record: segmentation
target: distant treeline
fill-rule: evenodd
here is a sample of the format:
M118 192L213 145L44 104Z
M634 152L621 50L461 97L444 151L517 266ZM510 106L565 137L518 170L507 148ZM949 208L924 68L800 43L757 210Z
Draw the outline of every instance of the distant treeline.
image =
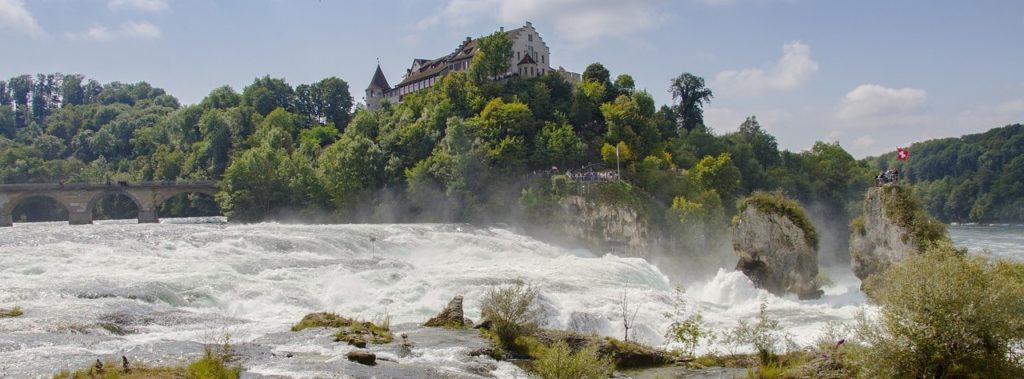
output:
M930 214L945 221L956 222L1024 222L1024 125L1012 124L982 133L915 143L909 147L910 159L905 162L897 161L894 153L866 159L870 166L878 169L899 168L903 177L907 178L914 186Z

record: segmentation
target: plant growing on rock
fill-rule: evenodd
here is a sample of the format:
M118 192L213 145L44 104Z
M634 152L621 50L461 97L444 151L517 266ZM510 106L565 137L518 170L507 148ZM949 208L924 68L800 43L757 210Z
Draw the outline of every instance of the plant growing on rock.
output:
M685 355L692 356L701 341L711 343L715 337L712 330L705 325L702 314L698 311L688 315L686 311L685 289L681 287L676 287L674 297L673 311L665 313L664 316L671 321L666 332L665 337L669 342L675 342L680 344L684 347L680 352Z
M910 255L883 273L877 282L877 301L882 307L878 318L863 318L856 324L858 335L868 347L858 365L868 377L916 377L920 378L961 377L1024 377L1020 348L1024 335L1024 285L1005 262L993 264L984 258L963 256L951 243L945 242L927 247L923 253Z
M534 369L543 379L576 379L607 378L614 369L614 364L609 357L599 357L597 344L590 343L574 353L565 341L559 340L543 350L540 357L534 363Z
M751 323L746 320L741 320L735 328L728 332L723 337L727 345L753 347L757 354L762 366L768 365L774 361L780 352L780 348L788 349L793 343L790 337L782 328L778 320L771 318L767 311L767 302L762 299L756 323Z
M540 311L535 303L539 290L534 286L518 280L515 284L501 287L493 287L486 291L481 302L481 314L483 319L492 322L492 329L501 340L503 344L510 344L519 336L533 333L538 327L540 316Z

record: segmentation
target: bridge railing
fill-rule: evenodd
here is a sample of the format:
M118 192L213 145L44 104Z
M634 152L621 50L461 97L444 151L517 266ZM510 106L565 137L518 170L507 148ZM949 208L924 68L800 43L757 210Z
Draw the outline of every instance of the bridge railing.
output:
M93 183L30 183L8 184L0 184L0 191L27 191L50 190L73 190L96 189L124 187L147 188L216 188L216 181L190 181L186 182L178 181L149 181L141 182L109 181L111 182Z

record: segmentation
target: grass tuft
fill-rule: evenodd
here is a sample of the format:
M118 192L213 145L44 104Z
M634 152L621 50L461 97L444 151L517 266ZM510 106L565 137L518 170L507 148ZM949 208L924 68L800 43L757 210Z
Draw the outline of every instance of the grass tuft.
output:
M759 191L752 194L752 195L740 201L738 208L741 213L749 206L754 206L758 211L769 214L781 215L787 218L803 231L806 242L817 251L819 245L817 233L809 218L799 204L792 200L786 199L782 194L778 193L766 192Z

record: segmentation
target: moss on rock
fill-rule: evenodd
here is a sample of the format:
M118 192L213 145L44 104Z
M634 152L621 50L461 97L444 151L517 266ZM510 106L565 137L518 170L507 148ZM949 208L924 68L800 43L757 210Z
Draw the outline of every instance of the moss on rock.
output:
M10 309L6 309L0 308L0 318L9 318L18 317L23 315L23 310L19 307L16 306Z
M787 199L778 193L757 191L750 196L741 200L737 208L741 214L749 206L754 206L758 211L769 214L781 215L787 218L803 231L806 242L816 250L818 249L818 239L816 231L809 218L799 204L792 200Z

